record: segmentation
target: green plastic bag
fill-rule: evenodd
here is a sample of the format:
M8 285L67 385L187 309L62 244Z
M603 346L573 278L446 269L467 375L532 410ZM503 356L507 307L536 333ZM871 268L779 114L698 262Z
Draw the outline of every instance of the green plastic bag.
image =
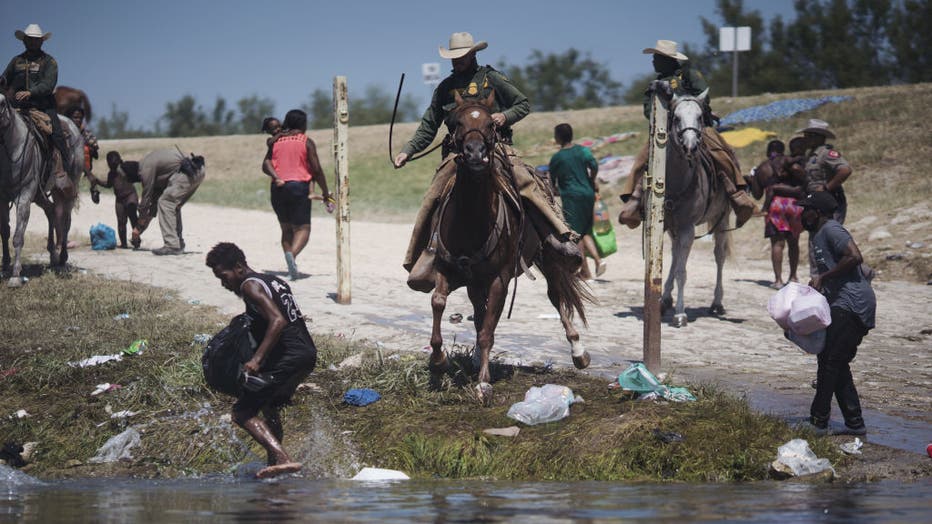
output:
M608 230L602 233L597 232L593 229L592 234L599 256L603 258L617 252L617 244L615 234L613 228L610 227Z

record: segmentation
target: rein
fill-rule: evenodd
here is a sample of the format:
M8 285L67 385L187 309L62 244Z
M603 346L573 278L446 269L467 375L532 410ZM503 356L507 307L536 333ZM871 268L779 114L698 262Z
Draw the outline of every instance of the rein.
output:
M393 129L397 113L398 106L405 76L406 74L402 73L397 91L390 123L388 145L389 160L395 169L399 169L399 167L394 165L393 149L392 145ZM416 160L428 155L444 144L442 140L441 142L423 152L412 156L407 159L408 162Z

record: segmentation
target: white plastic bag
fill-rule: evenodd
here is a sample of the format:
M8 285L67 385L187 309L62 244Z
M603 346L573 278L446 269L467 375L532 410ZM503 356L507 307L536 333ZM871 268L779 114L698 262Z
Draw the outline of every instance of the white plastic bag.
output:
M827 299L818 291L808 286L804 286L792 303L788 320L790 330L798 335L808 335L818 330L828 327L831 322L831 312Z
M821 329L808 335L801 335L797 334L792 331L785 331L785 337L794 343L806 352L810 354L818 354L824 349L826 338L826 329Z
M793 301L798 297L802 288L809 287L795 282L790 282L776 292L768 301L768 311L773 319L777 322L779 326L785 330L789 330L789 317Z
M96 456L89 459L89 463L100 463L115 462L119 460L132 460L130 449L140 444L141 438L139 433L134 428L130 427L123 432L108 439L98 451Z
M524 401L513 404L506 413L508 417L528 425L533 425L561 420L569 415L569 407L575 400L572 390L564 385L547 384L542 387L531 387L526 393Z
M819 459L809 447L808 442L803 439L794 439L779 447L777 457L775 462L784 465L796 476L803 476L821 472L825 470L831 470L834 477L835 472L828 459Z

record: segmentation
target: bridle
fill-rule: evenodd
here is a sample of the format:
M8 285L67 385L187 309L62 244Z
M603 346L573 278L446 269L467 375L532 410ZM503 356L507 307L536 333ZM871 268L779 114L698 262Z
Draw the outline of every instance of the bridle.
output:
M462 162L462 157L466 140L471 134L478 134L481 138L487 150L490 160L496 149L496 145L499 139L498 134L493 123L487 130L477 127L471 128L460 134L459 129L454 134L453 140L455 149L458 154L459 161ZM489 110L486 106L477 103L460 106L456 111L456 118L458 123L465 111L472 110L478 110L490 114ZM457 127L462 127L459 123Z
M693 126L688 126L677 129L674 135L675 140L678 146L683 147L683 136L688 131L694 131L701 141L702 132L701 128ZM701 114L702 110L702 106L699 100L693 97L687 97L685 98L675 99L671 107L671 114L675 120L676 107L685 102L693 103L698 106ZM699 120L701 123L701 115ZM688 158L690 155L686 154Z

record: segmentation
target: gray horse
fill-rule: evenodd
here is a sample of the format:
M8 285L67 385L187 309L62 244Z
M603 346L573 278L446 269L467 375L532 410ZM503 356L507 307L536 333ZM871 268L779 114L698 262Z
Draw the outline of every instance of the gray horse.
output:
M695 236L696 225L706 224L714 239L714 254L717 270L714 298L708 313L715 315L724 315L722 277L723 264L729 250L728 215L731 211L728 197L718 178L710 173L713 165L707 151L702 143L703 115L703 105L708 94L707 90L697 96L673 96L670 107L670 134L673 146L667 147L664 228L671 237L672 247L671 267L665 282L662 298L662 311L669 310L673 305L672 291L675 279L678 288L675 313L672 323L673 327L683 327L688 323L684 301L684 289L686 278L686 264Z
M40 187L44 174L51 170L51 155L43 153L41 145L30 131L24 117L18 114L4 96L0 96L0 163L4 164L0 176L0 234L3 246L2 268L4 272L12 270L8 285L15 288L21 285L21 251L30 214L30 204L34 202L41 206L49 222L48 248L52 267L61 267L67 262L67 235L70 228L71 214L77 195L77 186L83 167L83 139L80 132L70 119L60 117L67 144L72 153L72 162L64 167L68 180L52 180L49 198L44 187ZM9 213L11 205L16 205L16 228L13 237L14 255L11 262L8 244L10 233Z

